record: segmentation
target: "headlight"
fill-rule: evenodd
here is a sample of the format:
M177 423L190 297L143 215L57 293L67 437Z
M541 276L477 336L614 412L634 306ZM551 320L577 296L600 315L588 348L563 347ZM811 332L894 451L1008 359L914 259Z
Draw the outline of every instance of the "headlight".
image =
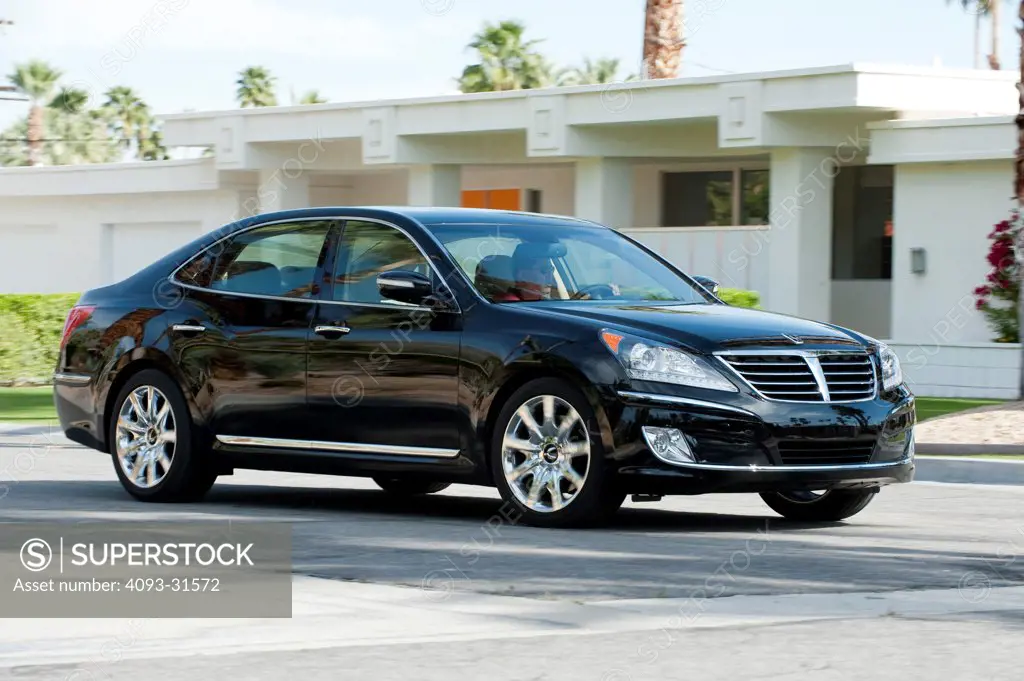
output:
M895 352L885 344L879 342L879 359L881 367L883 390L892 390L903 383L903 377L900 362Z
M664 344L609 330L603 330L600 335L602 341L616 357L624 367L628 376L632 379L659 382L723 391L738 392L738 388L725 378L704 359Z

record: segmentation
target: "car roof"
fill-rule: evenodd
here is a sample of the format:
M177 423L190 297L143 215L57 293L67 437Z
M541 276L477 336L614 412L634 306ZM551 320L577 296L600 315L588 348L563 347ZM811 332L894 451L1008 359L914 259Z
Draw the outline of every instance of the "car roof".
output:
M467 225L478 224L504 224L508 225L525 224L562 224L567 226L604 228L604 225L568 216L491 209L444 207L373 206L333 206L298 209L261 214L244 221L246 225L293 219L323 218L344 215L355 217L386 219L401 217L414 220L424 225L457 224Z

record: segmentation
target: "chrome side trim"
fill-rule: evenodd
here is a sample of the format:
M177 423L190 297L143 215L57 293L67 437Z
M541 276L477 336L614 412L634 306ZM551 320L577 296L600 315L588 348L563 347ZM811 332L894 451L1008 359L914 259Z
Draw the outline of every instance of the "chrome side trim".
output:
M445 278L441 274L432 260L425 252L419 242L404 229L390 222L376 218L336 216L330 216L283 219L258 223L231 232L191 255L168 275L167 279L171 284L196 291L249 298L290 302L303 302L351 306L374 307L392 309L417 309L437 311L432 307L399 303L365 303L329 300L314 298L299 298L234 292L218 290L186 283L176 279L176 274L190 262L203 253L214 248L226 240L255 229L280 224L311 222L336 221L340 222L355 221L371 222L391 227L406 236L417 248L448 293L447 299L453 303L455 308L452 312L461 313L461 308ZM447 250L440 246L442 251L447 254ZM429 230L421 226L429 235ZM431 240L436 242L430 233Z
M747 416L758 417L755 413L738 407L690 398L676 396L626 391L617 391L618 396L626 400L649 403L657 403L681 406L690 406L737 413Z
M403 456L413 456L437 458L456 458L461 450L393 445L384 445L276 438L224 435L217 434L216 439L221 443L231 445L305 450L310 451L325 451L364 454L377 454Z
M90 383L93 378L89 375L63 372L58 372L53 375L53 381L75 385L84 385Z
M685 468L704 470L739 471L754 473L779 472L833 472L866 470L875 470L902 466L913 462L913 457L908 457L892 462L856 464L843 464L787 465L767 465L761 466L753 464L749 465L716 464L696 463L680 463L672 462L672 465Z
M173 331L182 332L201 333L206 331L206 327L202 325L184 324L175 324L171 327Z

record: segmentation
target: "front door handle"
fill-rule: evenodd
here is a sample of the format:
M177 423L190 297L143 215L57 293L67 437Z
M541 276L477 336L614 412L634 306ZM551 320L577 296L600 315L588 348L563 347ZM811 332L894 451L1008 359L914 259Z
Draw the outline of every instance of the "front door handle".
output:
M337 338L348 333L352 330L349 327L341 325L319 325L314 328L315 333L327 338Z
M188 335L193 335L205 332L207 327L199 324L182 323L184 324L175 324L171 327L173 331Z

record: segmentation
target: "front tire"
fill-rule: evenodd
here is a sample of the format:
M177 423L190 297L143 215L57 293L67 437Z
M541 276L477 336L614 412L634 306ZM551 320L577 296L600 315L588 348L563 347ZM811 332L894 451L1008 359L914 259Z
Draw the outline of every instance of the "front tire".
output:
M878 487L869 489L829 490L822 493L810 492L764 493L760 495L768 506L787 519L811 522L835 522L851 517L865 508L872 500L878 491Z
M192 422L187 404L178 386L165 373L148 368L131 377L122 388L114 403L115 409L109 425L109 439L114 468L122 485L129 494L142 501L161 502L198 501L210 490L217 476L209 462L198 455Z
M606 459L594 412L584 395L572 385L558 379L546 378L529 382L513 393L502 408L496 420L490 449L491 465L495 483L503 499L514 506L527 524L546 527L574 527L600 525L608 521L621 505L625 497L616 484L613 471Z
M390 478L374 477L373 480L384 492L398 496L406 497L423 495L435 493L442 491L450 486L450 483L417 481L403 478Z

